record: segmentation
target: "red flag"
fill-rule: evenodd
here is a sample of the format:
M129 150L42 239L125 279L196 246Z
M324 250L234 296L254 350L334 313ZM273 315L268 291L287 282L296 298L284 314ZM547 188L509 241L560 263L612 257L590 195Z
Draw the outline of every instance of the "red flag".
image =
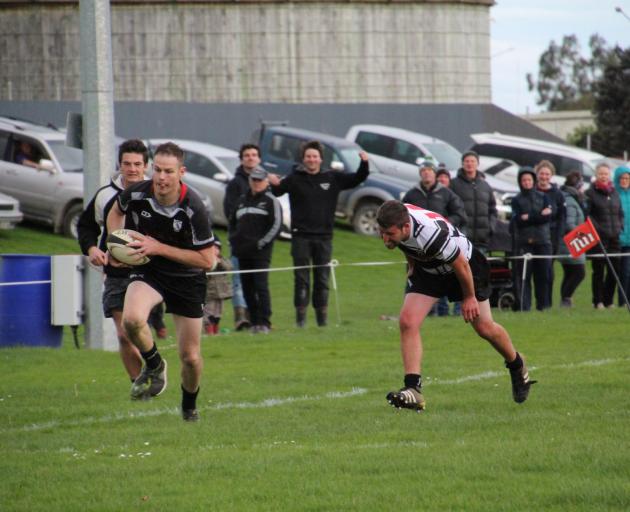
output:
M600 241L598 234L589 217L585 222L574 229L563 237L565 243L569 250L572 257L576 258L586 252Z

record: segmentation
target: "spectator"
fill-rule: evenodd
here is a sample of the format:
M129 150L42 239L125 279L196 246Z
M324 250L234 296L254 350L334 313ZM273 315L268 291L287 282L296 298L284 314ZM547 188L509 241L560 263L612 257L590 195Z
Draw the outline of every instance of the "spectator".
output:
M467 217L462 201L454 192L437 181L436 166L430 161L425 160L420 165L419 170L420 180L419 184L408 191L402 199L403 203L409 203L434 212L439 214L446 218L450 223L461 230L466 224Z
M624 224L623 212L619 195L611 180L611 172L608 164L603 163L596 166L595 180L590 188L586 191L587 205L587 214L591 219L599 235L603 247L608 254L620 253L620 241L619 236L622 231ZM588 252L595 256L592 260L592 304L597 309L601 309L614 307L613 301L616 284L614 274L608 266L605 258L596 256L597 255L602 253L599 243ZM611 257L610 262L617 273L619 269L619 257Z
M223 304L225 300L231 298L233 294L232 285L228 274L214 274L211 272L206 275L207 288L206 286L206 298L203 310L204 317L203 324L203 328L206 334L211 335L215 335L219 334L219 326L223 312ZM215 235L215 241L217 264L214 270L218 272L225 272L233 269L231 262L223 257L222 252L222 244Z
M296 165L291 173L281 180L276 175L269 175L273 193L278 196L289 192L291 213L292 247L291 251L294 265L298 267L313 265L313 283L312 302L319 327L327 325L329 265L331 259L333 230L337 200L340 192L357 186L365 180L369 174L368 156L363 150L359 153L361 161L356 173L331 171L322 167L324 152L323 145L317 141L309 141L302 147L302 163ZM310 297L310 269L299 268L294 271L294 303L296 310L296 326L304 327L306 320L306 313Z
M582 190L583 182L581 175L578 171L573 171L566 175L565 184L560 188L565 197L565 207L566 211L565 224L565 234L571 231L584 222L585 218L584 213L585 204L584 201L584 195ZM585 255L583 254L576 258L569 256L569 251L565 243L563 242L559 244L558 254L565 256L559 260L563 268L563 279L561 285L561 307L573 307L573 294L585 276Z
M620 270L620 277L621 285L627 299L630 299L630 168L626 166L620 166L615 171L614 180L616 189L620 198L622 210L624 217L623 229L620 235L621 252L629 255L621 257ZM620 289L618 296L618 302L620 306L625 305L625 301Z
M33 147L31 143L24 141L19 141L17 150L14 157L14 161L18 164L35 168L39 167L38 159L35 153L35 149Z
M466 225L466 215L462 201L452 190L437 181L436 168L433 162L426 160L421 163L419 168L420 180L419 184L415 187L409 190L402 199L403 203L407 203L412 204L439 214L445 218L453 225L461 230ZM429 315L448 316L449 312L448 301L446 297L442 297L434 306Z
M565 231L564 225L566 216L566 211L564 195L555 184L550 181L555 173L555 166L549 161L543 160L537 164L535 168L537 179L537 189L548 197L551 205L552 211L550 225L550 231L552 255L557 255L559 246L563 243L562 238ZM552 259L549 267L548 286L548 302L550 308L552 305L552 296L554 276L554 260Z
M458 169L457 177L452 180L450 188L458 195L463 202L467 218L467 223L463 230L466 235L473 245L485 255L488 250L490 240L497 217L496 203L493 191L486 182L483 173L478 171L479 155L473 151L468 151L462 155L462 168Z
M443 167L441 163L438 167L436 174L436 178L439 183L446 187L450 187L451 183L451 176L449 170L444 167Z
M269 334L271 326L271 301L268 284L268 272L262 271L270 267L273 243L280 231L282 223L282 210L279 202L269 191L268 173L258 166L249 173L249 191L240 197L230 219L230 242L239 263L241 271L252 270L257 272L243 273L241 279L244 295L249 310L253 334Z
M249 191L249 187L248 178L253 169L260 165L260 150L258 146L254 144L247 143L242 145L239 150L239 156L241 164L236 170L234 177L228 184L226 188L223 205L225 215L229 222L238 201L242 195ZM251 324L247 307L242 288L241 277L239 273L234 273L232 276L233 293L232 300L234 312L235 328L238 331L250 328ZM239 268L238 258L234 255L231 247L231 257L230 261L234 270L238 272Z
M535 189L536 173L530 168L526 167L521 169L518 174L518 181L520 192L512 200L512 234L517 255L531 254L547 256L551 254L550 225L552 209L547 196ZM517 260L515 265L514 280L517 301L520 301L520 311L529 311L531 307L531 277L533 271L536 302L536 309L541 311L549 307L548 277L551 260L535 258L530 263L525 260ZM523 265L526 265L525 272L525 278L523 279Z

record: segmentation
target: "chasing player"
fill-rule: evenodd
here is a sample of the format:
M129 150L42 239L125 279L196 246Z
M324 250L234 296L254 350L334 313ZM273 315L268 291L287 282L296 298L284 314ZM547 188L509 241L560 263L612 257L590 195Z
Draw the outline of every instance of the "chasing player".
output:
M530 387L535 381L530 381L524 360L515 349L506 330L493 320L489 302L489 266L486 259L461 232L439 214L411 205L392 200L384 203L376 214L383 243L389 249L399 248L405 255L408 262L407 285L399 322L402 358L405 374L403 387L398 391L389 393L386 398L392 406L420 411L425 408L425 400L422 394L421 363L423 354L420 329L425 318L435 302L442 296L448 296L450 301L462 301L461 311L465 321L470 323L478 335L490 342L494 349L501 354L510 373L514 401L521 403L527 399Z

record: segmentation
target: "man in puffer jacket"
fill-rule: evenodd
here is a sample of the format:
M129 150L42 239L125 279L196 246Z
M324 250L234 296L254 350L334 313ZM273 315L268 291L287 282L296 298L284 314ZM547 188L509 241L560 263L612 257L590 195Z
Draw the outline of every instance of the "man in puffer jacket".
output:
M466 224L467 218L463 203L459 197L454 192L437 181L436 173L437 169L431 161L425 160L419 165L420 181L418 185L408 191L403 198L401 202L412 204L431 211L438 213L444 217L453 225L461 230Z
M488 249L489 243L497 217L496 203L492 189L485 181L483 173L478 171L479 157L474 151L468 151L462 155L462 167L458 171L457 176L451 183L451 188L463 202L467 218L467 224L463 229L464 233L477 249L485 254Z
M521 168L518 174L518 182L521 192L512 199L512 233L517 255L523 255L529 253L533 255L551 255L550 223L552 210L548 197L535 189L536 173L530 168ZM551 260L544 258L536 258L529 262L522 260L516 260L514 280L517 301L520 301L521 311L529 311L531 307L531 276L533 270L536 301L536 309L540 311L549 307L549 286L548 277ZM524 281L522 277L524 264L527 265Z
M628 253L628 256L622 257L620 267L620 277L622 288L625 293L625 298L620 290L618 296L619 307L625 305L625 299L630 299L630 168L625 166L620 166L615 170L614 179L615 187L619 195L624 216L623 229L620 236L621 253Z

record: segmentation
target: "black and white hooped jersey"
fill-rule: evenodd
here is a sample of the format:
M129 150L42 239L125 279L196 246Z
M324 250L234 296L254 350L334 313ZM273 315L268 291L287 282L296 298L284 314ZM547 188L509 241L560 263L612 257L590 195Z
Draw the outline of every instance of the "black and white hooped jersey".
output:
M134 185L121 192L117 199L120 210L125 213L125 227L150 236L165 244L185 249L199 250L212 246L215 240L210 224L207 211L198 195L182 182L179 200L171 206L161 206L154 197L152 180L148 180ZM155 255L146 266L164 274L175 276L197 275L201 269L192 267Z
M431 274L451 274L454 268L450 265L462 251L468 261L471 257L472 245L466 236L439 214L410 204L405 204L411 220L411 233L409 239L399 243L398 247L410 258L414 260L416 266Z

